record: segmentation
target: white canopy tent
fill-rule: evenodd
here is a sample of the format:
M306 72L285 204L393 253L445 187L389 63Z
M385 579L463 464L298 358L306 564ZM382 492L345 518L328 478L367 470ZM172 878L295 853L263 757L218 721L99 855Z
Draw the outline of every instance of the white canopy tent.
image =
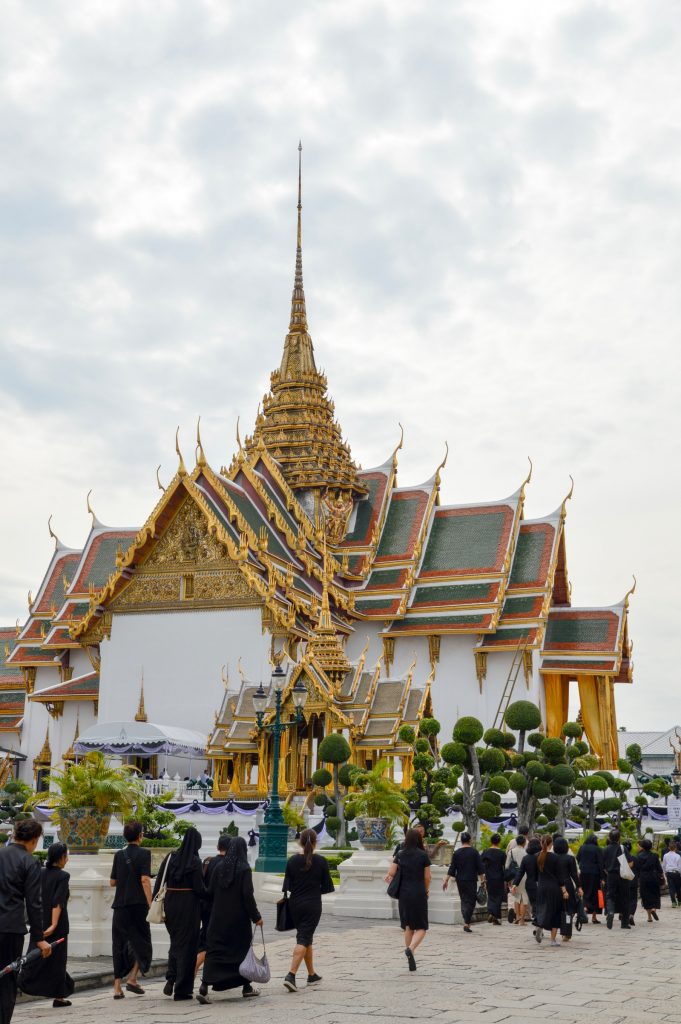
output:
M115 755L151 756L161 754L191 758L204 758L207 739L206 735L185 728L144 722L131 721L103 723L92 726L81 734L74 745L74 754L81 755L94 750Z

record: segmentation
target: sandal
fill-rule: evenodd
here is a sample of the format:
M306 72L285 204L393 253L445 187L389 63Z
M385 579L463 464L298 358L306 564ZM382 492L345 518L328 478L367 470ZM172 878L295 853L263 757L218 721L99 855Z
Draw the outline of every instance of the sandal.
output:
M140 985L136 983L128 982L125 987L126 987L126 991L139 995L144 995L145 991Z
M53 1001L53 1008L57 1008L68 1007L72 1005L72 1003L70 1000L66 999L55 998Z
M125 997L125 993L121 992L120 993L116 993L113 995L113 999L116 1000L124 999Z

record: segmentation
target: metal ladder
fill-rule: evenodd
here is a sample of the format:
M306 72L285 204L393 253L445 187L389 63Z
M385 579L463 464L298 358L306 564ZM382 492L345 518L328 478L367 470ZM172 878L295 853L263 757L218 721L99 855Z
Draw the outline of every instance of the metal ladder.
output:
M523 665L524 655L528 646L528 637L523 642L516 647L511 665L494 721L494 728L502 729L505 715L511 700L518 676Z

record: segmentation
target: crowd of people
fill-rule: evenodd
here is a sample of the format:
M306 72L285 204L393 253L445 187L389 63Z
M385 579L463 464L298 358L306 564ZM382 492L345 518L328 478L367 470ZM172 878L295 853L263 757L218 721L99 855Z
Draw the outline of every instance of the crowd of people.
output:
M539 944L548 932L552 948L572 939L574 926L580 929L584 923L600 924L604 914L607 928L612 929L616 917L625 931L636 925L635 914L640 901L650 924L659 920L662 884L667 881L672 907L681 906L681 856L676 841L667 840L662 861L648 837L640 839L635 853L630 842L622 842L619 830L610 830L604 849L593 834L587 837L575 856L564 836L532 836L529 829L522 826L503 851L501 835L492 834L489 847L480 852L474 846L470 833L462 832L442 887L446 891L452 878L458 890L464 932L471 934L476 907L485 905L488 923L501 926L503 901L508 903L507 921L520 927L532 923L534 937ZM409 970L416 971L415 949L424 941L428 928L428 899L431 880L431 863L424 845L424 830L421 826L407 830L404 842L396 848L387 878L389 893L397 898Z
M196 999L209 1004L209 992L241 988L243 998L257 997L259 992L242 972L256 930L264 925L256 901L245 839L220 835L215 856L200 860L201 834L193 827L188 828L178 849L169 852L160 867L152 890L151 852L141 846L142 826L133 820L124 826L125 845L113 858L110 883L113 889L112 950L115 1000L146 994L139 979L149 972L153 953L149 916L151 903L162 898L165 924L171 939L163 994L178 1000L193 1000L196 980L201 975ZM523 827L503 850L501 835L493 834L488 847L479 853L468 832L462 832L443 883L444 891L454 879L459 895L464 932L471 934L476 907L485 905L488 922L499 927L505 900L508 922L520 927L531 923L538 944L548 931L552 948L568 942L584 923L600 924L603 916L609 930L617 917L621 930L633 928L639 901L650 924L659 921L662 885L667 882L672 907L681 907L681 844L666 839L661 860L648 837L638 840L637 851L613 828L604 847L590 834L574 856L564 836L533 836ZM68 972L69 897L68 848L60 842L49 847L44 869L33 855L43 831L39 822L31 819L15 823L13 841L0 851L0 969L21 957L27 930L31 963L24 969L0 974L0 1024L10 1023L19 985L25 993L51 998L55 1008L68 1007L75 986ZM298 970L304 962L309 987L322 981L314 966L313 941L322 914L322 896L334 890L327 859L316 852L317 832L307 828L300 836L301 851L288 859L282 888L295 938L290 968L282 983L287 991L296 993ZM427 936L431 862L424 845L424 828L410 828L396 850L385 881L398 902L408 970L417 970L415 952Z

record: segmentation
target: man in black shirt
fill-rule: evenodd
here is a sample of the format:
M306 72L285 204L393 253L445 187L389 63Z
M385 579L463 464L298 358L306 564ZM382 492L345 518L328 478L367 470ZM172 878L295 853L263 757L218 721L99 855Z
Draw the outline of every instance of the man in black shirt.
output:
M504 874L506 855L500 848L501 836L496 833L491 836L491 846L482 852L481 859L484 868L488 902L488 921L495 925L501 925L501 908L505 892L505 883Z
M475 908L477 887L478 881L484 881L484 869L479 853L471 844L471 834L463 831L460 836L461 846L454 851L448 873L443 883L443 890L447 890L450 876L455 878L461 903L461 910L464 922L464 931L471 934L472 930L470 926Z
M152 959L152 948L150 927L147 918L148 909L151 902L151 852L140 847L143 831L140 822L130 821L125 824L123 833L128 845L114 855L110 883L116 890L113 902L112 945L114 976L114 999L123 999L122 979L127 976L126 990L142 996L144 992L138 982L138 973L147 973ZM129 952L130 948L135 957L133 962Z
M30 940L40 948L45 958L51 954L50 944L43 939L43 924L40 865L32 855L43 832L41 824L33 819L19 821L15 824L13 842L0 850L0 970L21 955L26 931L26 916L30 926ZM17 983L16 975L12 972L0 978L0 1024L10 1024L16 999Z

